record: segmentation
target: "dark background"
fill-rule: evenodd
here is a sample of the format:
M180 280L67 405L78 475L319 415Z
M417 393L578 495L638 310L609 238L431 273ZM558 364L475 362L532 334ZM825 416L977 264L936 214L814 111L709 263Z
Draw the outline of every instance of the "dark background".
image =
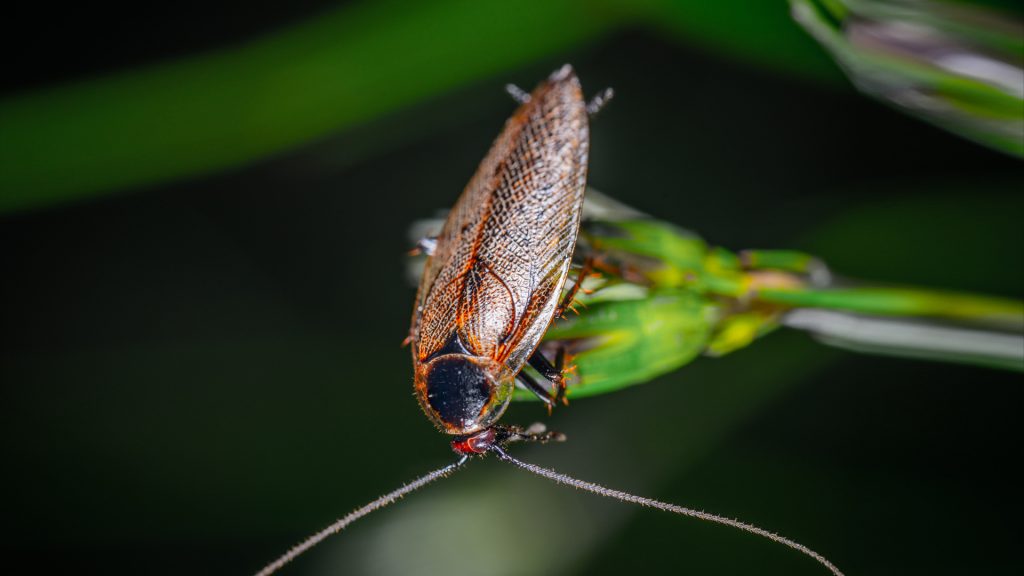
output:
M414 294L403 278L408 224L452 203L514 105L500 88L510 80L529 87L563 62L572 61L588 92L614 85L618 97L592 125L591 186L730 248L795 248L818 254L844 275L1021 297L1021 163L915 121L852 92L846 85L760 68L656 33L629 29L577 51L563 53L244 168L64 205L9 214L0 219L3 255L0 450L5 498L2 541L8 566L25 561L23 572L241 574L252 572L300 538L375 496L452 459L445 439L433 431L411 397L408 351L401 349ZM722 360L704 359L649 384L574 403L548 420L571 437L565 445L519 449L519 456L590 480L757 523L820 550L849 574L1020 573L1020 374L852 354L829 349L800 334L781 332ZM488 459L370 519L311 553L286 573L607 574L629 573L822 574L822 568L790 551L741 533L577 494ZM6 94L217 48L319 13L327 1L284 7L233 6L118 9L76 7L55 23L40 8L19 12L5 24L20 58L3 80ZM505 420L524 424L545 416L538 404L513 406ZM388 142L370 154L351 153L367 137ZM44 22L45 34L26 33L27 24Z

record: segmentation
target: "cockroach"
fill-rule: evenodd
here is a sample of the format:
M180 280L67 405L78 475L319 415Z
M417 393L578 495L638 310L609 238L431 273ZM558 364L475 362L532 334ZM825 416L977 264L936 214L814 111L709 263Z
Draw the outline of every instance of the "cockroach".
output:
M557 354L553 363L537 350L550 323L568 307L585 273L580 272L573 287L565 291L579 228L588 167L589 119L613 95L609 88L588 103L584 100L579 80L571 66L565 64L529 93L510 85L507 91L520 103L449 214L439 236L421 241L418 248L429 255L419 284L409 337L413 358L415 394L425 414L443 432L452 436L451 447L459 456L456 462L427 474L345 516L298 545L258 572L258 576L270 575L302 553L362 517L435 480L448 476L472 457L494 453L499 459L556 482L616 499L729 526L770 539L812 557L838 576L842 573L826 558L797 542L743 522L603 487L516 459L505 450L509 442L563 440L565 436L536 425L526 429L498 424L518 384L546 401L549 410L565 398L564 353ZM527 363L552 384L548 390L522 369Z

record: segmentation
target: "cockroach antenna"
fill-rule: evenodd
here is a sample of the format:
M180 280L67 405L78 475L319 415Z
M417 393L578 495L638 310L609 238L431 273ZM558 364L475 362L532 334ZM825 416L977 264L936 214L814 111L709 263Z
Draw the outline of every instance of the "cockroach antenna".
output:
M507 453L500 444L496 443L487 447L487 451L494 452L499 459L560 484L631 503L731 527L759 536L788 547L814 559L826 568L835 576L845 576L836 566L823 556L804 545L759 527L733 519L656 500L613 489L571 477L553 470L518 460ZM431 472L383 496L352 512L311 536L257 572L255 576L270 576L300 555L330 536L336 534L355 521L396 501L400 498L434 481L448 476L467 462L471 456L463 455L458 461Z
M456 462L429 473L373 501L341 518L327 527L312 535L257 572L255 576L268 576L273 574L300 555L330 536L336 534L355 521L377 510L388 506L407 494L412 492L436 480L446 477L466 463L470 456L464 455Z
M500 446L496 444L489 448L500 459L522 469L564 485L591 492L595 494L665 511L710 522L728 526L759 536L788 547L812 558L829 570L835 576L844 576L842 572L831 562L823 556L804 545L759 527L733 519L656 500L639 496L621 491L607 488L597 484L577 479L558 472L519 460L511 456Z

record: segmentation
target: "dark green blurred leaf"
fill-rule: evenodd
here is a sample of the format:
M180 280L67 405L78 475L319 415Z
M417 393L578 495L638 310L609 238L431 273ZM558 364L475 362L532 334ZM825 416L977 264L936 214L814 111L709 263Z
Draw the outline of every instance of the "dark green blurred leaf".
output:
M431 3L362 2L241 47L10 98L0 103L0 211L20 209L237 166L368 120L446 90L581 43L610 29L615 15L601 4L589 4L576 0L527 0L510 9L505 3L445 0Z
M622 0L622 4L632 4L645 7L649 23L687 41L698 43L736 58L786 70L790 73L830 81L838 81L841 76L839 71L795 25L790 17L788 4L783 0L724 0L710 1L688 0L643 0L634 3L629 0ZM686 74L685 70L665 72Z
M0 102L0 212L30 208L232 168L368 122L409 105L510 68L559 53L626 26L642 22L743 59L817 77L835 76L834 67L788 18L784 1L741 0L711 3L658 0L645 1L524 0L512 8L504 2L443 0L430 3L362 2L236 48L14 96Z

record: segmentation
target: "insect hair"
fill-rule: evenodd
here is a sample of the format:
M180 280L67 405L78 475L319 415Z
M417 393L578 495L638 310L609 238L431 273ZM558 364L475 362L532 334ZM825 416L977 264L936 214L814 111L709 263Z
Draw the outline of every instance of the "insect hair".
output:
M762 537L790 548L814 559L826 568L835 576L845 576L836 566L823 556L802 544L759 527L733 519L648 498L609 488L590 482L574 478L550 469L521 461L511 456L500 446L496 444L489 448L499 459L525 470L558 483L622 501L735 528ZM381 497L352 512L309 537L257 572L255 576L268 576L276 572L294 559L330 536L336 534L355 521L398 500L402 497L436 480L446 477L466 463L470 457L464 454L458 461L431 472Z

